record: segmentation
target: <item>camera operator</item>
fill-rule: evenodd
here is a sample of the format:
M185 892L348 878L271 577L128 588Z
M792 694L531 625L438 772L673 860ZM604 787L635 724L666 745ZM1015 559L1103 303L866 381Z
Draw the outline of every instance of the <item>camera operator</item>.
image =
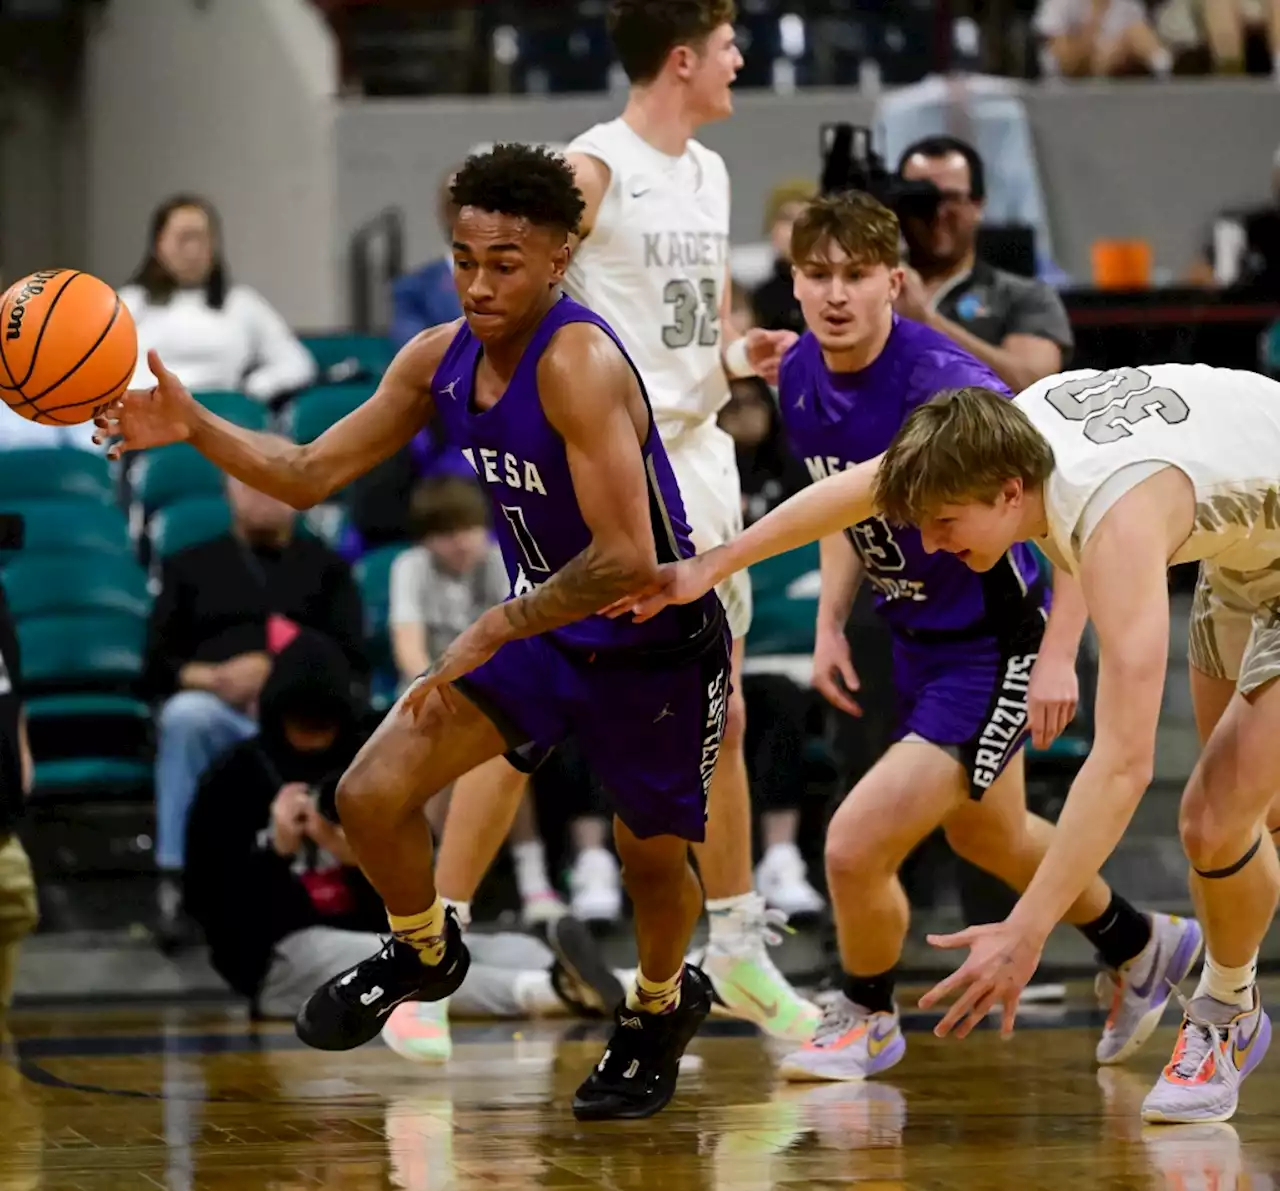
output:
M898 182L907 184L916 195L909 203L896 204L910 260L896 310L939 331L991 368L1016 393L1063 368L1074 344L1068 315L1056 291L1043 282L997 269L976 257L976 243L985 195L985 172L982 160L972 145L951 136L936 136L917 141L904 151L897 170ZM932 204L918 197L927 185L937 190Z
M21 665L16 632L4 592L0 586L0 1038L3 1034L5 1016L11 999L20 943L34 928L38 919L36 891L30 864L15 830L33 781L33 768L21 698Z

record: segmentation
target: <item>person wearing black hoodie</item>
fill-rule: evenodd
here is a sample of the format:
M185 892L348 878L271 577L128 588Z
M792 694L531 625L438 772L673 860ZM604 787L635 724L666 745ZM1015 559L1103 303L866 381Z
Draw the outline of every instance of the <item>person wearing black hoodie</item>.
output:
M356 678L342 648L321 633L305 629L276 658L260 694L258 735L226 752L203 776L188 823L184 900L189 913L205 932L213 968L265 1018L292 1018L313 989L367 955L387 926L382 901L360 872L337 819L334 798L337 781L362 744L369 727L367 708L356 695ZM600 995L563 966L556 953L532 935L496 934L469 938L473 958L469 977L451 1002L451 1012L466 1016L531 1016L601 1011ZM614 988L605 980L604 996Z

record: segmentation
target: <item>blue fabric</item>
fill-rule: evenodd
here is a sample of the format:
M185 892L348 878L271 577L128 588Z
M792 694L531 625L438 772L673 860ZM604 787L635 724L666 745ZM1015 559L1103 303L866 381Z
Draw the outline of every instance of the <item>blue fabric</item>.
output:
M400 277L393 284L393 317L389 336L393 346L397 351L417 334L430 327L450 322L460 317L462 313L455 289L451 266L448 260L439 259Z

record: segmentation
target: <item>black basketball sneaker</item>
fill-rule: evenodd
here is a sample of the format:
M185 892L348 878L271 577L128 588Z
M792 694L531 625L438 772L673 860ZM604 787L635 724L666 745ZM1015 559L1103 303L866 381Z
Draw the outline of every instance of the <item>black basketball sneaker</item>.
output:
M680 1059L712 1006L711 982L699 968L687 963L684 968L679 1006L671 1013L657 1014L631 1011L624 1002L615 1009L615 1028L600 1062L576 1092L572 1108L577 1120L642 1119L656 1114L669 1103L675 1093Z
M438 965L424 965L413 947L391 937L381 951L328 981L311 995L297 1014L295 1025L297 1036L312 1048L334 1051L356 1048L379 1034L394 1007L407 1000L438 1001L454 993L462 984L470 965L470 954L463 940L453 909L446 910L446 952Z

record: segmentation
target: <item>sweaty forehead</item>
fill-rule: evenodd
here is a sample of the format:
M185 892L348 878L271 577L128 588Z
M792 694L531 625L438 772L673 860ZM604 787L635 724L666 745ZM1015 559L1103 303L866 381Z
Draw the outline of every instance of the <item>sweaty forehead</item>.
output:
M453 238L455 243L464 245L474 252L482 252L502 246L522 248L545 247L556 235L551 229L534 224L526 217L467 206L459 211L454 223Z
M803 259L795 262L803 267L816 267L838 269L872 269L877 262L861 256L853 256L833 237L828 236L818 241L811 250Z

